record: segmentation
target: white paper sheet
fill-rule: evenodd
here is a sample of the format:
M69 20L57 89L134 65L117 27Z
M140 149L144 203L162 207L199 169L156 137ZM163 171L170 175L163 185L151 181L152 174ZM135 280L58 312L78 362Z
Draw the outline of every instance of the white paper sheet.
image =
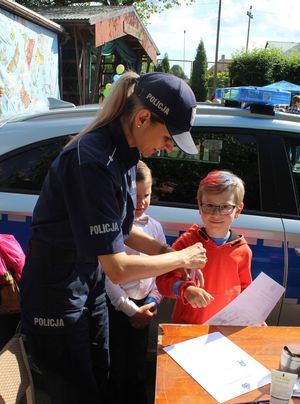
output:
M257 277L245 290L223 309L209 319L205 324L216 325L254 326L262 324L266 319L286 289L264 273L262 271Z
M218 332L215 332L166 347L163 349L187 372L210 394L216 399L219 404L270 383L271 379L270 371L258 362L235 344Z
M300 379L299 376L295 384L293 389L293 393L292 396L295 397L300 397Z

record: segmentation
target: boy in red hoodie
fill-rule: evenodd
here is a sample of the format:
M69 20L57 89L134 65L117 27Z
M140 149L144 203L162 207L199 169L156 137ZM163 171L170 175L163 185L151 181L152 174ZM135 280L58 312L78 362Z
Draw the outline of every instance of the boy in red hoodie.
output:
M224 170L220 171L212 171L200 182L197 195L199 210L204 227L195 224L175 241L172 247L177 251L201 241L206 250L207 262L202 270L205 282L204 289L199 287L195 270L191 270L189 279L184 278L178 269L155 278L160 293L165 296L177 299L172 315L172 322L179 323L202 324L233 300L251 283L251 265L252 253L244 237L235 233L230 227L234 219L238 217L244 207L243 200L245 192L243 181L231 172Z

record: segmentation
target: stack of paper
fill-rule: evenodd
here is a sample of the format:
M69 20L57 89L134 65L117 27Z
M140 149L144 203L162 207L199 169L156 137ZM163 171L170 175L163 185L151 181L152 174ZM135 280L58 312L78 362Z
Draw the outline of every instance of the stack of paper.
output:
M209 334L167 347L163 349L204 388L210 394L220 403L224 402L270 383L271 379L270 371L219 332ZM242 326L261 325L266 319L284 292L285 288L262 272L239 296L222 310L208 320L205 324Z
M220 403L221 403L270 383L271 379L270 371L258 362L235 344L218 332L215 332L166 347L163 349L186 371L210 394Z

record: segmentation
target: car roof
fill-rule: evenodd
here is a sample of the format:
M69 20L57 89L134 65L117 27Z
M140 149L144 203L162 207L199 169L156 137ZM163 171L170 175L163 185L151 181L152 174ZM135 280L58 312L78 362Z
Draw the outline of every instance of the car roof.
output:
M25 146L31 143L45 140L51 138L78 133L80 131L91 122L99 109L99 104L87 105L76 107L72 104L72 108L68 105L63 107L53 108L48 110L33 112L0 120L0 155L15 149Z
M300 115L276 111L275 110L274 115L262 113L254 113L249 110L251 109L243 108L239 108L227 107L219 105L199 104L197 104L196 114L193 126L200 127L202 126L207 127L218 127L241 128L245 128L266 130L290 132L300 133Z
M64 103L59 106L59 104L54 104L54 107L45 108L43 109L21 114L7 115L0 118L0 128L1 128L12 123L30 121L39 120L39 121L52 119L61 118L65 116L75 116L94 115L100 108L100 104L91 104L87 105L75 106L74 104L62 101ZM55 99L55 101L61 101L56 99Z
M49 109L41 111L27 113L0 119L0 155L35 142L46 140L50 138L58 137L77 133L90 123L101 107L99 104L76 106L70 103L54 99L49 103ZM242 128L277 131L282 132L290 132L300 134L300 115L281 112L277 112L273 115L253 113L248 109L227 107L217 104L197 103L196 115L193 126L198 127Z

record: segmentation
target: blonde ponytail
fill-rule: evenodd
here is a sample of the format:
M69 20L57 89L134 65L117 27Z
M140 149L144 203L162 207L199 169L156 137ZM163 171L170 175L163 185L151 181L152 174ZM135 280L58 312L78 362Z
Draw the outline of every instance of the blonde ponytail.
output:
M143 106L137 96L133 93L135 85L139 79L139 75L134 72L126 72L112 85L110 93L105 99L97 114L95 119L86 127L69 141L66 146L70 145L89 132L101 127L126 114L129 125L133 114L139 105L141 109Z

